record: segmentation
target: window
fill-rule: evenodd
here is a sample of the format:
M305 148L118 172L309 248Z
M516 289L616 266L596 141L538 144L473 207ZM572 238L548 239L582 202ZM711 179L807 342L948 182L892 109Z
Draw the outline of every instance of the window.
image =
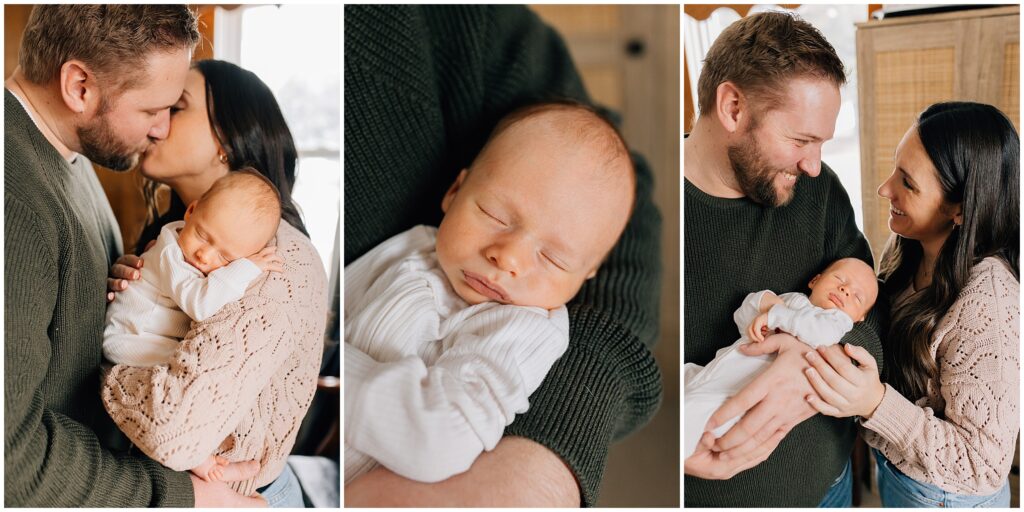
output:
M295 140L299 154L296 183L292 195L300 208L312 241L323 261L327 274L332 276L332 261L339 260L340 206L341 173L340 168L340 61L340 38L341 10L339 5L272 5L268 6L242 6L229 10L218 8L215 15L214 58L233 62L259 76L273 91Z

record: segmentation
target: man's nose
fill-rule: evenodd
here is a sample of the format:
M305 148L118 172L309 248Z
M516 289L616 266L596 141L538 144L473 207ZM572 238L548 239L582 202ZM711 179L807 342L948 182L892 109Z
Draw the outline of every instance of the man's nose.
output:
M808 144L808 152L798 164L798 168L807 175L812 178L816 177L820 174L821 166L821 144Z
M161 140L166 139L169 133L170 117L169 109L163 109L157 116L156 123L152 126L147 135L152 139Z

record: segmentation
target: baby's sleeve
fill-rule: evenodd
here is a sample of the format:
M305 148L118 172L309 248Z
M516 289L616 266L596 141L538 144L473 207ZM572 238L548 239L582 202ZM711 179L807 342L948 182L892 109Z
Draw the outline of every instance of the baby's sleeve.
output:
M203 321L211 317L227 304L241 299L250 283L262 273L258 266L246 258L240 258L216 270L205 276L186 262L177 243L170 243L160 254L162 272L160 276L160 289L178 305L182 311L195 321Z
M745 334L751 323L756 319L760 312L760 307L761 301L765 294L772 293L769 289L757 292L753 292L747 295L740 306L734 313L734 320L741 336Z
M516 414L525 412L529 406L528 397L541 383L554 363L568 347L568 314L564 307L552 311L514 306L498 306L484 309L467 318L459 330L442 340L443 354L429 367L421 358L412 355L391 363L376 362L367 357L351 357L346 347L345 433L347 445L372 457L384 466L407 478L424 482L437 482L467 470L482 451L493 449Z
M853 321L847 314L837 309L830 310L814 306L805 299L798 305L790 300L785 300L783 304L777 304L769 310L767 325L769 329L779 329L796 337L806 344L812 347L825 346L838 343L846 333L852 329Z

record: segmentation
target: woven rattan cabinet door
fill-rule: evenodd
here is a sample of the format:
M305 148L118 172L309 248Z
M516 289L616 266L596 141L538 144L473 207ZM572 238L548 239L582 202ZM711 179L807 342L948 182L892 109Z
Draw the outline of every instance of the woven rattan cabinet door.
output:
M877 262L890 231L887 224L889 203L877 195L877 187L892 173L895 148L918 114L931 103L954 100L977 101L995 105L1006 113L1019 128L1019 7L987 9L913 17L858 24L857 32L862 176L862 201L864 212L864 230Z

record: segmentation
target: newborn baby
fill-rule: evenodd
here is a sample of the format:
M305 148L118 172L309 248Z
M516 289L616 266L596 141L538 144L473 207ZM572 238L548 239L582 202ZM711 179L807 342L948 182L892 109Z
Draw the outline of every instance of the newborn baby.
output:
M747 356L740 352L738 347L748 342L762 342L767 335L780 331L790 334L812 347L836 344L857 323L864 319L876 300L878 292L877 280L871 267L861 260L854 258L845 258L834 262L810 281L811 296L798 293L788 293L778 296L767 290L749 294L733 315L741 336L735 343L716 352L715 358L705 367L690 363L685 365L684 426L684 459L690 457L696 450L709 418L728 398L736 394L769 366L775 355ZM714 430L715 437L725 434L742 416L737 416Z
M406 478L434 483L466 470L483 451L493 449L516 414L527 411L529 397L568 346L569 322L565 305L596 272L626 226L634 200L635 178L627 147L612 125L585 106L548 102L518 109L501 120L470 167L460 173L440 203L445 215L439 227L417 226L384 242L345 268L345 483L380 464ZM583 393L578 389L565 389L566 394Z
M241 299L250 283L265 271L281 271L283 262L272 247L266 247L276 233L280 219L280 202L277 189L269 180L253 170L241 170L230 173L216 181L202 197L189 205L183 221L172 222L163 227L154 245L141 256L145 263L141 271L141 278L116 295L107 310L107 324L104 332L103 351L105 358L114 363L136 366L151 366L167 364L172 360L178 345L190 328L192 321L202 321L216 313L227 304ZM171 468L179 471L189 469L201 477L216 480L227 461L211 458L199 468Z

